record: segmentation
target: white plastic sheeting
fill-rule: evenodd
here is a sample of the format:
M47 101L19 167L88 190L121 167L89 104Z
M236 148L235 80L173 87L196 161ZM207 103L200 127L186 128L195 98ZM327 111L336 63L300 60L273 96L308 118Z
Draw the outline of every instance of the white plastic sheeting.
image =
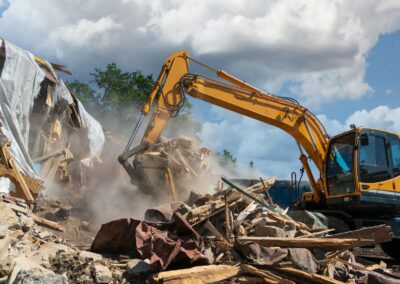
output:
M88 129L87 136L88 140L89 138L89 142L90 152L89 157L95 157L100 155L102 151L105 142L105 138L103 130L101 124L90 115L89 115L80 101L78 101L78 105L79 111L81 118L82 123L82 127Z
M6 55L5 63L0 78L0 118L2 125L1 130L11 142L10 151L20 169L25 174L37 178L37 174L33 166L33 164L27 149L29 132L29 115L33 107L34 99L38 96L40 89L40 84L45 77L44 73L37 64L34 59L32 54L4 40Z
M44 72L36 62L32 54L4 40L6 55L5 63L0 78L0 120L2 124L1 130L11 142L10 150L21 171L26 175L38 178L28 151L29 127L29 116L32 110L35 98L39 95L41 82L44 80L45 76ZM78 105L82 126L82 139L88 139L90 151L84 158L85 162L101 154L105 139L101 126L84 108L82 104L78 100ZM74 102L67 88L62 80L59 80L59 84L56 84L53 94L53 101L64 107ZM48 62L47 65L55 77L59 77Z
M88 131L82 131L81 139L88 139L90 153L80 161L87 166L91 162L92 158L100 155L102 151L105 141L105 137L102 128L101 124L96 120L86 111L84 107L80 101L78 101L78 109L80 116L82 124L82 128ZM61 82L55 87L53 94L53 99L55 103L62 101L72 104L73 100L70 94L68 89L62 80L58 80ZM50 64L46 64L52 73L55 78L59 79L58 75Z

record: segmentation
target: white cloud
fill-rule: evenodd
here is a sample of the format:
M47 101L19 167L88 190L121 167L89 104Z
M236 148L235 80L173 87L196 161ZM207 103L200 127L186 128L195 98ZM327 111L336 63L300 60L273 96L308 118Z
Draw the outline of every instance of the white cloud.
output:
M8 0L0 0L0 18L4 12L8 9L9 5L10 5Z
M71 25L61 27L50 33L50 37L53 41L60 42L72 47L80 48L84 47L93 48L102 48L109 45L113 44L110 40L110 36L115 32L122 29L122 25L116 22L112 16L106 16L94 21L85 19L81 19L75 23Z
M51 61L66 65L82 80L95 68L113 62L129 70L141 69L146 73L157 73L164 59L173 51L180 49L189 49L195 57L215 67L225 69L236 76L273 92L281 93L283 87L290 95L301 99L302 104L313 106L336 100L356 100L372 94L373 90L365 80L367 54L377 42L380 35L398 30L400 26L400 0L377 0L355 1L333 0L223 0L219 1L205 0L115 0L61 1L39 0L34 1L14 0L0 19L0 32L1 36ZM213 114L220 116L221 123L205 123L201 135L203 142L219 150L227 148L246 164L251 160L267 174L285 177L300 166L297 159L298 151L292 138L281 131L243 117L214 110ZM347 119L339 121L332 120L323 115L319 116L332 134L348 129L350 123L370 125L400 131L398 122L399 110L386 107L356 112Z
M291 171L298 171L301 165L298 159L299 153L295 140L290 136L281 130L243 116L226 111L216 107L212 107L212 115L221 118L221 122L209 123L205 123L199 137L204 145L216 151L221 151L226 148L237 158L239 165L239 176L245 178L250 160L255 161L255 167L265 176L271 176L275 175L280 178L289 179ZM350 124L361 126L383 129L400 133L400 108L396 108L392 109L386 106L380 106L370 110L363 110L357 111L344 120L344 123L329 118L324 115L318 115L318 117L331 136L338 134L350 129Z
M77 1L56 1L42 0L32 1L14 0L0 21L0 35L50 60L65 64L80 77L86 75L95 68L114 61L125 68L157 73L165 57L174 50L187 48L197 57L216 67L225 69L237 76L274 92L278 92L284 83L288 87L290 95L301 98L307 105L316 105L340 99L358 99L374 91L365 81L366 56L382 34L397 30L400 25L400 2L384 0L352 1L334 0L226 0L222 1L202 0L161 0Z
M400 108L396 108L392 109L387 106L379 106L369 111L364 109L359 111L357 111L353 114L347 119L345 124L349 125L354 124L357 126L373 127L374 128L383 129L400 133L400 119L399 121L400 113Z

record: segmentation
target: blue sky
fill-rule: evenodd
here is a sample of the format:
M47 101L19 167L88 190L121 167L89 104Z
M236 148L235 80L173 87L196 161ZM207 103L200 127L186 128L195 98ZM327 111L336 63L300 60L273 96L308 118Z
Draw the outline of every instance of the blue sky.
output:
M367 54L367 66L366 70L365 81L373 88L373 92L359 100L347 102L339 101L328 103L321 107L316 108L315 114L326 114L329 118L338 120L340 122L344 123L347 118L356 111L363 109L369 110L382 105L387 105L396 108L400 107L400 30L389 34L381 35L377 43ZM220 117L217 117L210 114L210 105L195 99L189 99L195 105L193 110L196 117L201 120L220 121ZM291 83L288 83L281 88L279 94L287 95L287 90Z
M387 129L400 132L400 84L397 78L400 73L400 0L343 1L339 0L219 0L181 0L134 0L60 1L40 0L32 1L16 0L10 1L0 0L0 36L50 61L66 65L74 74L73 78L88 82L90 71L114 61L125 70L133 71L139 69L146 73L157 74L165 58L176 50L188 49L192 56L210 65L224 70L262 89L276 94L294 97L318 115L332 135L348 129L350 123ZM292 138L279 130L194 100L194 115L202 121L204 127L198 134L202 144L216 151L228 148L244 166L242 174L247 175L246 167L251 159L256 161L256 167L264 176L275 175L281 178L289 178L290 172L299 168L298 151Z

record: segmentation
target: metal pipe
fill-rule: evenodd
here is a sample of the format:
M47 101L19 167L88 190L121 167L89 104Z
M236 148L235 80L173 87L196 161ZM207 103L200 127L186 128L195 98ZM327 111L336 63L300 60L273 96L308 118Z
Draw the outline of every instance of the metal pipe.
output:
M242 194L259 204L264 207L272 211L276 212L273 208L266 203L264 199L260 200L247 192L231 182L227 179L223 177L221 177L222 181L234 189L238 191Z
M142 113L136 125L128 142L125 148L124 153L128 151L129 151L130 148L136 136L143 121L145 115Z

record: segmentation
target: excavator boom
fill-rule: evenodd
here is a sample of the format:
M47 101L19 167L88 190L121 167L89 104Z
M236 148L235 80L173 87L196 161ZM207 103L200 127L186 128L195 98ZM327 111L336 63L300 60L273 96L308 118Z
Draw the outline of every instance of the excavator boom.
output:
M321 173L323 172L324 162L328 144L328 135L318 119L309 111L291 98L279 97L262 91L238 79L224 71L214 69L190 57L188 51L178 51L169 57L164 63L155 85L146 103L142 109L142 116L149 113L153 105L155 105L147 128L142 140L142 145L148 145L156 142L171 117L182 107L186 94L196 98L275 126L290 134L296 141L301 154L300 159L308 175L313 191L313 199L320 200L323 189L323 183L314 179L306 153ZM190 61L201 65L225 81L216 80L206 76L197 74L191 74L189 68ZM120 157L121 162L127 170L131 166L125 161L139 150L143 150L143 146L133 151L129 149L137 132L137 126L124 152Z

